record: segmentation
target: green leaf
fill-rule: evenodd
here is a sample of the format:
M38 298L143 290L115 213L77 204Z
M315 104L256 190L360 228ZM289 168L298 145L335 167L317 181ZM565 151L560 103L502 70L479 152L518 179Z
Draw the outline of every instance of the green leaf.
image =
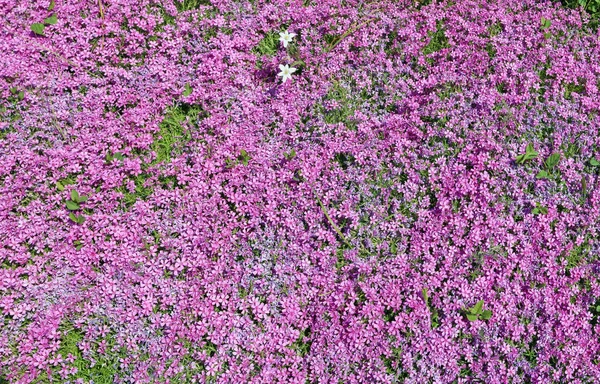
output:
M72 212L69 213L69 218L76 223L82 224L85 220L85 218L81 215L77 215Z
M542 17L541 20L541 25L543 29L546 29L550 27L551 25L551 21Z
M547 171L543 170L540 170L536 176L537 179L546 179L548 178L548 174Z
M549 170L555 167L559 162L561 158L561 157L560 153L554 153L550 155L546 161L546 166Z
M71 198L71 200L75 201L76 203L79 199L79 195L77 191L76 190L72 190L70 194Z
M481 315L481 318L484 320L489 320L492 316L492 311L488 310L484 310Z
M425 286L422 290L422 292L423 298L426 304L428 303L428 291L426 287Z
M67 209L71 210L72 211L79 210L80 208L79 204L73 201L69 200L67 200L66 203Z
M48 8L48 11L52 11L55 7L55 0L51 0L50 4Z
M88 200L88 196L81 196L78 198L78 202L81 203L86 202Z
M118 152L114 154L114 158L119 159L117 160L123 161L124 159L124 155L121 153Z
M64 186L61 182L57 182L56 184L56 188L60 191L63 191L64 190Z
M439 327L440 324L439 319L439 315L437 309L433 309L431 317L431 324L432 328L436 328Z
M292 149L289 153L285 153L284 156L287 160L291 160L292 159L296 156L296 152L295 149Z
M58 20L57 21L57 17L54 13L53 15L49 17L44 20L44 24L47 24L52 25L56 24Z
M247 151L242 149L240 152L240 155L238 156L238 160L242 162L244 165L248 165L248 164L250 157L247 152Z
M537 155L537 151L536 153L534 147L532 143L529 143L526 147L526 152L527 154L532 153L534 153L534 151Z
M45 26L43 24L39 23L35 23L30 26L30 27L33 32L38 35L43 35Z
M236 161L229 158L226 158L225 161L227 170L228 169L235 167Z
M17 96L19 101L20 101L24 99L24 91L19 91Z
M192 87L188 84L186 84L184 88L183 95L184 96L189 96L193 91Z
M474 321L478 320L478 315L474 314L467 313L466 316L469 321Z
M593 166L600 166L600 162L594 158L591 158L590 160L590 164Z
M538 156L538 152L534 150L533 144L529 143L526 148L526 150L525 154L521 154L516 157L516 162L519 164L523 164L525 161L533 159L537 157Z
M18 93L18 89L17 87L14 87L10 88L10 90L11 94L16 95Z
M518 164L522 164L524 161L525 155L523 154L516 156L516 161Z
M473 309L471 312L475 314L479 314L481 313L484 302L485 301L481 300L477 302L473 308Z

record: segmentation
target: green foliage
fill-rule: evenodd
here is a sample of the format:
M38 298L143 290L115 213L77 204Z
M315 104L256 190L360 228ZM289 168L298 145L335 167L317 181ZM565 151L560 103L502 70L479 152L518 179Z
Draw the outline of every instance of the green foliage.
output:
M66 206L68 210L75 211L80 209L79 203L68 200L66 202Z
M181 1L176 1L174 2L178 12L183 12L200 8L202 6L210 6L211 4L210 0L185 0Z
M490 37L494 37L498 35L503 31L503 27L501 23L502 22L498 22L494 23L488 27L488 32L490 36Z
M264 55L268 55L272 56L276 54L278 48L279 42L279 36L278 32L268 32L262 40L260 40L257 46L253 50L254 54Z
M47 25L53 25L57 23L58 21L57 16L54 14L44 20L43 23L33 23L30 27L31 31L38 35L43 36L44 34L46 24ZM54 3L53 1L50 5L49 9L53 9L54 7Z
M572 247L573 248L566 256L562 253L560 259L566 260L567 264L565 268L567 272L576 267L586 264L594 260L591 259L597 257L591 252L592 248L588 239L580 245Z
M532 213L533 215L537 215L541 214L546 215L548 212L548 208L539 204L537 201L536 204L534 208L532 209Z
M343 170L347 170L350 165L354 164L355 160L355 158L352 154L348 153L339 153L335 154L334 159L339 165Z
M31 31L38 35L44 35L44 31L45 27L44 24L39 23L35 23L30 26Z
M84 336L81 331L75 329L63 330L60 346L58 351L65 359L70 355L75 358L73 365L77 368L77 372L73 378L76 379L82 379L86 382L92 381L96 384L106 384L113 383L115 376L118 371L118 366L117 361L121 356L116 355L115 361L110 361L101 359L92 365L92 362L84 358L77 344L82 341ZM114 340L109 339L108 342L109 347L114 344ZM58 372L55 377L58 379Z
M44 24L51 25L53 25L57 23L58 22L57 17L56 15L52 15L44 20Z
M250 159L250 157L246 150L242 149L240 152L240 153L236 159L244 165L247 166Z
M287 160L291 160L296 157L296 153L295 149L291 149L289 152L285 153L284 154L284 158Z
M195 126L202 113L202 109L196 105L181 104L170 108L167 111L165 117L159 126L159 131L155 138L151 148L157 154L156 162L170 162L173 155L181 154L185 146L191 139L190 126Z
M561 157L560 153L552 153L547 159L545 163L546 166L548 170L550 170L554 168L559 162Z
M294 350L301 357L305 357L310 351L312 345L312 341L310 339L311 331L310 327L301 331L299 337L295 342L291 344L290 348Z
M24 98L24 91L20 90L16 87L13 87L9 89L12 96L9 100L14 102L17 101L22 101Z
M105 158L107 163L110 164L115 159L122 162L123 161L125 157L124 154L123 154L119 152L114 152L116 153L108 152Z
M75 213L75 211L79 211L81 208L80 204L86 202L89 198L86 196L80 196L77 191L73 189L70 194L71 200L66 200L65 204L67 209L72 212L69 212L69 218L74 222L79 224L84 223L85 219L83 215Z
M560 161L561 157L560 153L552 153L546 160L544 164L545 169L539 171L537 175L536 174L536 178L541 179L545 179L549 178L552 173L554 168L557 166Z
M583 12L587 12L591 16L590 20L585 27L595 31L598 29L600 17L600 0L560 0L560 3L564 6L573 9L578 9Z
M541 25L542 29L548 29L551 25L551 21L542 17L541 20Z
M185 97L189 96L193 91L192 87L188 84L185 84L184 90L182 94Z
M422 290L422 296L425 303L430 312L430 323L432 328L438 328L440 325L440 319L438 310L431 305L430 302L428 292L428 290L425 286Z
M437 28L435 32L429 34L430 36L430 40L428 44L423 48L423 54L428 55L446 48L449 48L448 39L445 34L444 30L441 23L438 23Z
M335 82L329 90L324 99L326 100L334 100L338 102L339 106L337 108L327 109L321 106L319 112L323 114L325 123L332 124L344 123L350 130L356 130L356 122L351 119L351 117L354 113L355 109L353 102L355 102L351 96L349 91L339 83Z
M483 309L484 304L484 300L479 300L474 306L465 310L465 314L468 320L470 321L485 320L489 320L492 316L492 311Z
M526 148L526 152L523 154L518 155L516 158L516 162L519 164L524 164L526 161L534 159L538 156L539 153L534 149L533 144L529 143Z
M147 185L147 181L150 177L147 173L141 173L143 174L137 175L133 178L134 186L135 186L133 191L131 191L124 186L118 188L117 191L123 193L123 201L126 207L131 207L136 201L141 200L145 200L152 194L154 190L151 186Z
M585 83L583 80L578 83L575 83L571 82L566 84L565 89L564 95L565 99L570 100L572 100L572 93L576 93L581 94L585 93L586 87L585 88Z
M591 304L589 310L592 315L591 321L590 322L592 326L597 326L600 322L600 298L596 298L595 302Z

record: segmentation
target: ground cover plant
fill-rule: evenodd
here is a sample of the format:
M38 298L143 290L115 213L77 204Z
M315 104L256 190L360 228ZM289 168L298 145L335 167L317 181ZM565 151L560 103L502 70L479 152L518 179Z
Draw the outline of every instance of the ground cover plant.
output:
M334 0L243 1L221 0L90 0L62 1L0 0L0 302L0 383L595 383L600 381L600 117L598 1L556 3L527 0L384 1Z

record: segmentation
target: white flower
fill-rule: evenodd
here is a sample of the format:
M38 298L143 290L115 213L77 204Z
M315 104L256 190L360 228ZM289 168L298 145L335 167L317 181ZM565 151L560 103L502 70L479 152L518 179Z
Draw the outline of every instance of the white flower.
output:
M292 41L293 37L297 35L294 33L290 33L286 30L287 31L281 32L279 34L279 42L280 40L283 44L283 46L287 48L288 43Z
M282 76L282 82L285 83L287 79L291 79L291 76L297 69L293 67L289 67L289 65L281 65L280 63L279 68L282 71L278 73L278 76Z

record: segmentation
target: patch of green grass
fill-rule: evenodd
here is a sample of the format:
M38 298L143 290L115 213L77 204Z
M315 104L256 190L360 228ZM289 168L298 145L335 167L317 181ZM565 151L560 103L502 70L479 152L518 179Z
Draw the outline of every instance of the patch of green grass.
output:
M306 356L310 351L312 343L310 339L311 331L310 327L301 331L299 336L297 340L289 346L291 349L295 350L298 355L302 357Z
M356 122L349 118L354 114L355 109L352 105L352 99L349 91L336 82L329 91L325 97L325 100L334 100L338 102L339 107L328 110L322 106L320 112L323 114L325 123L332 124L344 123L349 129L354 130L357 128ZM362 99L365 99L364 95Z
M503 31L503 27L501 23L502 22L496 22L489 26L488 29L487 28L490 37L494 37L498 35Z
M127 207L131 207L137 200L145 200L153 193L156 186L161 186L169 190L177 186L176 176L158 176L154 181L150 172L146 171L150 167L170 162L174 156L182 154L186 146L192 139L190 128L197 127L198 120L204 117L202 108L196 105L180 104L169 108L166 112L163 120L159 125L159 131L155 135L150 149L156 153L156 158L150 163L143 164L142 167L146 172L144 172L131 178L135 186L134 190L130 191L125 184L116 190L124 195L123 201Z
M176 7L179 12L182 12L197 9L201 6L210 6L211 4L210 0L184 0L182 1L176 1L174 2Z
M151 148L157 154L156 162L170 162L173 155L181 154L185 146L191 139L191 134L188 129L189 123L194 125L201 116L202 110L198 105L181 104L168 109L163 120L159 125L160 129L156 136Z
M565 85L565 90L564 95L565 99L570 100L572 100L572 93L584 94L584 93L586 89L585 85L585 81L584 79L580 79L578 84L572 83L572 82Z
M446 48L449 48L450 46L448 42L448 39L445 34L442 23L438 21L437 26L437 30L434 32L429 34L430 38L429 42L423 49L423 54L428 55Z
M600 0L554 0L561 3L565 7L573 9L581 9L588 13L591 17L589 22L584 27L596 32L600 24Z
M254 53L260 55L267 55L272 56L276 54L278 48L279 42L279 37L278 32L268 32L262 40L260 40L257 46L253 50Z
M487 42L485 48L486 52L487 52L490 59L494 59L497 53L497 51L490 42Z
M409 377L408 372L404 370L402 363L402 352L401 348L397 347L391 347L391 354L388 356L382 355L381 358L386 368L386 372L394 377L400 381L397 382L403 382L403 380Z
M135 185L134 191L130 191L126 186L119 187L117 191L123 193L123 202L125 203L126 207L130 207L134 205L136 201L141 200L145 200L153 193L154 189L152 186L147 185L147 181L151 176L147 174L143 173L132 178Z
M71 354L75 359L71 366L77 367L77 372L68 379L72 381L79 379L83 379L85 383L92 382L95 384L110 384L114 382L114 379L119 370L118 359L126 356L124 352L118 353L110 360L101 359L96 361L93 367L91 361L84 358L77 344L82 341L84 337L83 333L79 330L71 328L63 332L58 353L66 359ZM39 383L51 383L62 382L62 378L58 372L60 368L56 368L52 375L52 381L45 376L37 381ZM107 348L111 348L114 344L114 340L109 338L107 341Z
M567 272L576 267L582 264L587 258L590 254L591 246L587 241L582 244L573 248L565 258L567 262L566 268Z

